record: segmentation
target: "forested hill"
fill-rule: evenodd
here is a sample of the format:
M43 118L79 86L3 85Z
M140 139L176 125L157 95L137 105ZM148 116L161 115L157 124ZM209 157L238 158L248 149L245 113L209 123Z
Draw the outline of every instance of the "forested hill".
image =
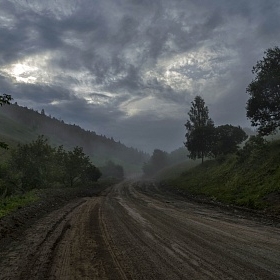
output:
M53 117L45 115L43 109L40 113L31 109L14 104L2 106L0 112L0 137L12 145L18 142L22 142L25 143L33 140L39 135L44 135L49 139L51 143L57 146L62 145L67 149L71 149L76 146L83 147L84 151L90 156L94 164L101 167L106 161L110 160L122 165L128 171L138 170L149 157L149 155L134 148L128 147L123 144L105 136L99 135L92 131L86 131L77 125L67 124L62 120L59 120Z

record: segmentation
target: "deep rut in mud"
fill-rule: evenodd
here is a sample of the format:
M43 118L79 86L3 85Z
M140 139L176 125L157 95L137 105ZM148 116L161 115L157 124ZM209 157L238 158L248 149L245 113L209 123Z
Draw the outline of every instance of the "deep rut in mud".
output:
M234 215L212 207L181 200L174 196L169 196L150 184L126 182L113 187L98 197L77 199L40 219L27 230L23 232L21 237L11 243L0 252L0 279L137 279L280 279L280 229L272 226L268 226L241 216Z

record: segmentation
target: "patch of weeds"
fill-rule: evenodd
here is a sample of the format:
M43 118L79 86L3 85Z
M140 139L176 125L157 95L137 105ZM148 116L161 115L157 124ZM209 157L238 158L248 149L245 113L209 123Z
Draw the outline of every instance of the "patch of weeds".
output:
M35 191L31 191L31 192L26 193L23 195L16 195L0 199L0 218L7 215L12 212L20 208L30 204L33 202L38 200L39 198Z

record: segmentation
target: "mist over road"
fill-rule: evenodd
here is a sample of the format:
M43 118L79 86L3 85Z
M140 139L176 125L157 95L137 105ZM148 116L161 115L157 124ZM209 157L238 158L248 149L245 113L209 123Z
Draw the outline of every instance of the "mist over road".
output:
M280 229L229 212L225 212L215 207L202 205L182 200L178 197L161 192L155 185L143 182L131 182L127 181L106 190L97 197L86 198L73 201L60 209L51 213L38 221L24 233L20 242L15 244L6 251L4 256L2 251L0 266L0 279L186 279L280 279Z

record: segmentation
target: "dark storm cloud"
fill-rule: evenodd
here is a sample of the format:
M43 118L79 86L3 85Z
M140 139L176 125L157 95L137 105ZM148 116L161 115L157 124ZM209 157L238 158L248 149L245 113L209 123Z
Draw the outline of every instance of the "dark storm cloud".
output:
M280 7L279 1L269 0L230 1L222 0L211 1L205 0L157 0L153 1L141 0L98 0L92 1L60 0L40 1L0 0L0 83L1 91L9 93L21 104L26 105L30 104L39 110L43 107L53 115L57 115L66 121L75 122L96 131L148 150L158 147L169 149L179 146L185 133L184 126L190 104L195 95L201 95L209 106L210 114L218 125L227 122L243 125L248 123L245 115L246 87L252 78L251 69L267 48L279 45Z
M0 79L1 85L1 92L10 94L14 97L15 101L17 101L21 104L28 106L30 104L30 100L32 100L32 103L36 105L36 107L41 108L45 107L54 101L59 100L66 100L70 101L74 103L78 100L74 95L69 95L69 91L64 88L60 87L51 86L45 85L34 85L18 83L12 83L14 84L7 83L3 78Z

